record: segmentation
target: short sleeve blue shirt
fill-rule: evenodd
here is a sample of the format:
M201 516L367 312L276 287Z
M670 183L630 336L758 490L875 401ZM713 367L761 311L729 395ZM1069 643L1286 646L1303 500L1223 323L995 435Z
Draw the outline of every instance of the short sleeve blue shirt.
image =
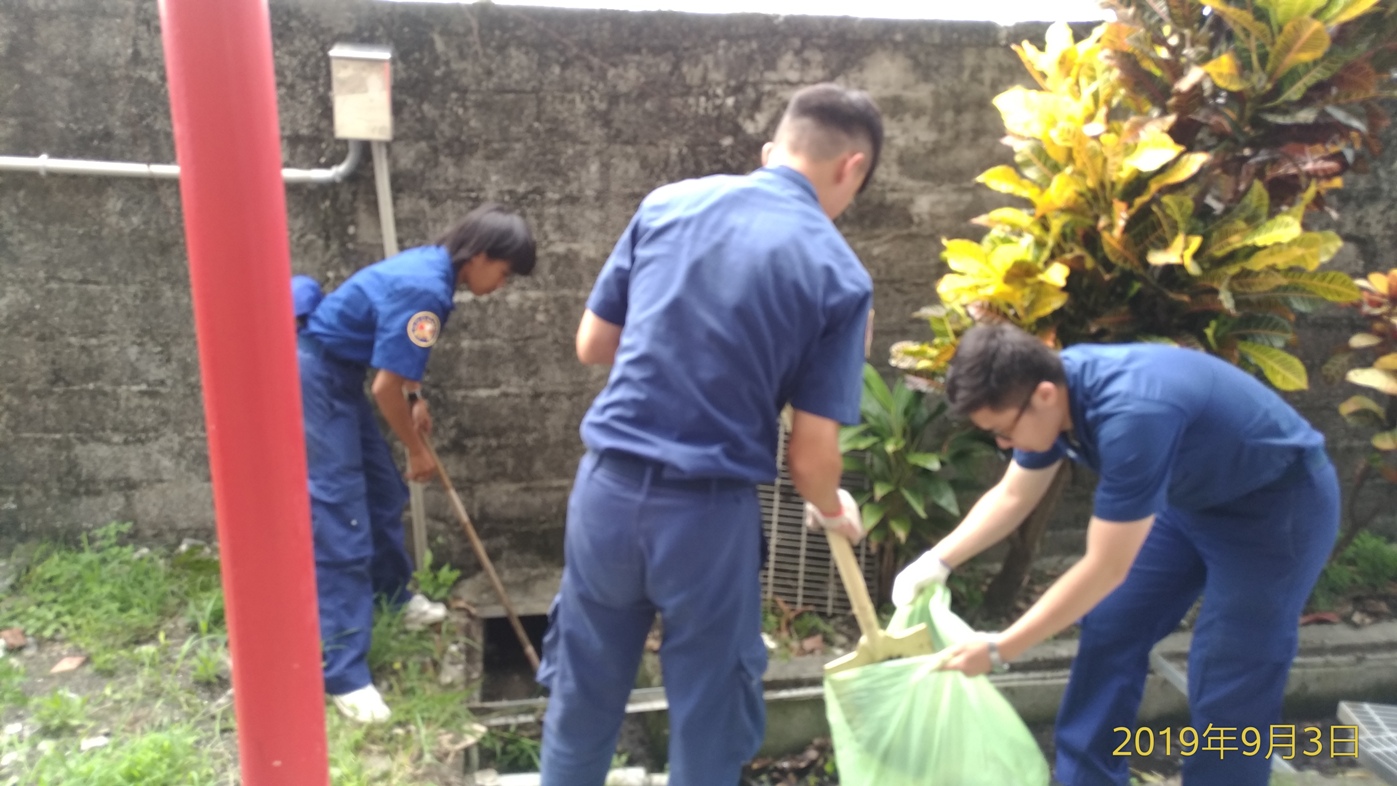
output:
M456 278L447 249L435 245L410 249L358 271L321 301L311 314L304 333L316 339L331 354L341 359L396 373L408 380L421 381L429 355L452 309Z
M769 482L775 477L779 411L785 405L844 423L858 422L867 321L872 302L872 279L818 203L812 184L794 169L776 166L742 176L720 175L670 184L646 197L602 269L586 307L602 319L623 327L610 379L585 416L580 430L585 444L594 451L620 450L666 464L679 476Z
M1170 507L1187 511L1201 511L1232 501L1276 479L1307 450L1323 448L1324 438L1275 392L1233 365L1203 352L1165 345L1077 345L1062 351L1074 436L1062 435L1052 449L1041 453L1015 451L1015 462L1029 469L1047 467L1064 456L1088 465L1099 474L1093 513L1103 520L1123 522L1142 519Z

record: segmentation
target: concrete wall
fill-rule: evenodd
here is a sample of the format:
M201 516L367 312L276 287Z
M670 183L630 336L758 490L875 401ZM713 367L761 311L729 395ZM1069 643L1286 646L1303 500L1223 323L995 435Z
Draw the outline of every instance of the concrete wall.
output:
M575 428L605 374L576 364L570 340L590 284L638 201L653 187L678 178L751 169L790 92L801 85L832 79L871 90L888 118L888 150L877 182L840 223L876 280L876 358L894 341L922 335L907 314L932 299L941 237L974 232L965 221L999 203L971 182L982 169L1007 160L992 96L1023 78L1008 42L1041 35L1041 28L1002 29L993 25L541 10L343 0L272 0L272 20L286 163L294 167L332 166L346 149L332 138L327 51L336 42L391 44L395 49L393 181L400 245L420 244L483 199L500 200L524 210L537 230L541 252L538 273L487 299L461 303L431 361L427 379L445 461L497 562L558 562L566 497L580 448ZM198 373L176 183L0 172L0 539L70 533L114 520L132 520L145 538L209 535L212 517ZM174 162L156 4L45 0L5 0L0 26L0 154ZM287 187L293 267L334 285L382 255L371 173L367 164L345 185ZM1351 179L1340 229L1353 243L1347 269L1390 266L1397 225L1386 216L1397 160L1388 155L1372 176ZM1354 442L1330 413L1344 391L1317 390L1296 399L1345 450ZM466 552L441 496L429 494L436 550L459 558ZM1348 328L1331 318L1317 321L1304 352L1318 359Z

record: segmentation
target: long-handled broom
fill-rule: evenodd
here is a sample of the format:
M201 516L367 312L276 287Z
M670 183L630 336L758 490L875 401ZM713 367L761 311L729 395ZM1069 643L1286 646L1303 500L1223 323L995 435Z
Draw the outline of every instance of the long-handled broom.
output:
M538 671L540 661L524 628L474 528L462 502L429 440L422 434L422 441L437 468L438 475L449 497L451 505L495 591L522 646L526 657L534 671Z

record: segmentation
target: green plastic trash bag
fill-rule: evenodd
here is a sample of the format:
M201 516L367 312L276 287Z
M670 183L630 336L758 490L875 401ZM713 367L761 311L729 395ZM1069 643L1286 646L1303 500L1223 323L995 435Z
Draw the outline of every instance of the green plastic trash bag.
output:
M824 693L841 786L1046 786L1049 781L1049 765L1024 722L985 676L970 678L957 671L935 671L939 656L931 655L886 661L825 676ZM887 629L895 632L926 622L937 650L975 637L974 632L949 607L949 590L938 584L894 616Z

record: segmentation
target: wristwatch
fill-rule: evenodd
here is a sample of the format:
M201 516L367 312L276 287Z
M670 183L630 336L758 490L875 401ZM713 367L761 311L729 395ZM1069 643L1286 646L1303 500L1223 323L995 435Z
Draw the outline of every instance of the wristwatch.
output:
M1008 664L1002 659L998 646L997 637L987 637L986 641L991 668L992 673L1005 673L1009 668Z
M419 400L426 401L425 397L421 395L420 389L415 390L410 390L405 393L405 396L410 408Z

